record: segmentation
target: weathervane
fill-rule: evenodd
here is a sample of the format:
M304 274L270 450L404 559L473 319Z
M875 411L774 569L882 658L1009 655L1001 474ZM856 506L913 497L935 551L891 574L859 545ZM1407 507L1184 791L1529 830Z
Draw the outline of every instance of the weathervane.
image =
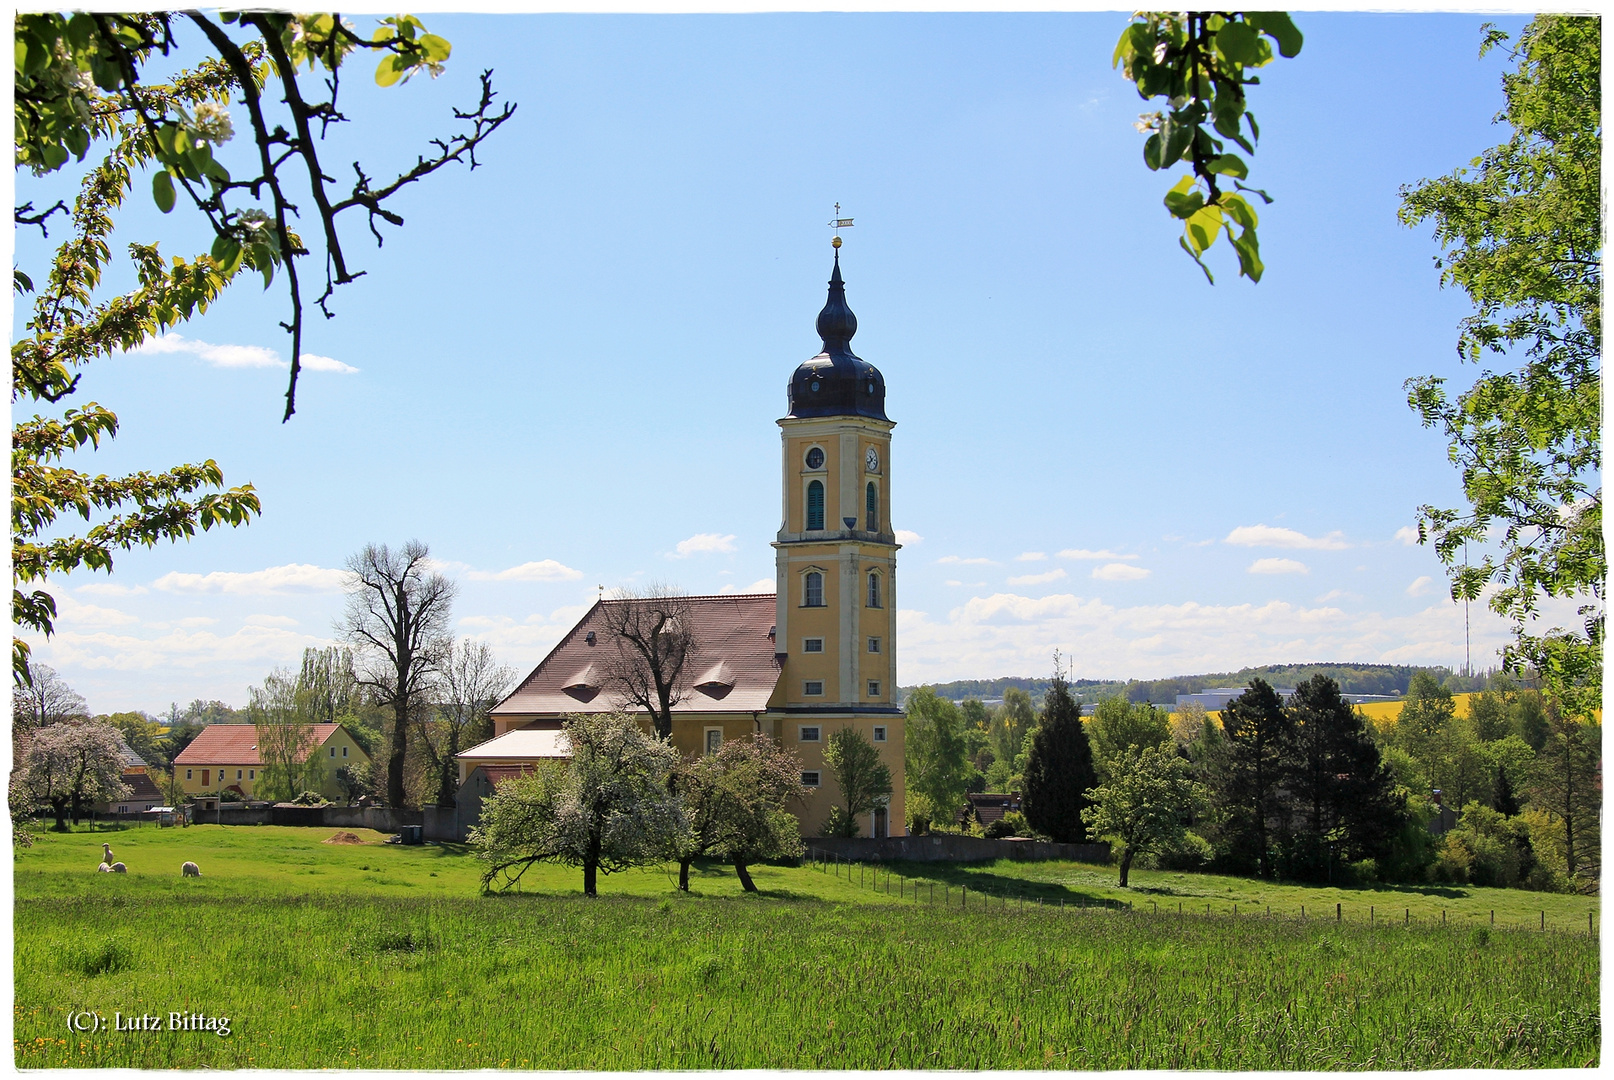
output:
M834 235L832 241L832 247L838 250L843 245L838 231L842 228L848 228L853 226L853 218L840 218L841 206L838 202L834 205L835 217L828 223L834 230Z

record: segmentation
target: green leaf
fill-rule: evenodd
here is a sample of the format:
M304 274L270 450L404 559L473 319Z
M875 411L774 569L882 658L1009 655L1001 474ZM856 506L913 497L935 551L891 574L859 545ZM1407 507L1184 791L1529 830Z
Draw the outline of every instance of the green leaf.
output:
M1211 159L1206 166L1210 172L1218 174L1232 176L1238 179L1243 179L1247 177L1248 173L1247 167L1243 160L1236 155L1230 154L1222 154Z
M1274 39L1278 44L1280 55L1286 58L1292 58L1300 53L1303 43L1303 36L1286 12L1275 11L1271 12L1250 12L1245 15L1247 21L1260 32Z
M1221 201L1222 207L1227 215L1244 230L1253 230L1257 227L1258 219L1256 212L1241 195L1225 195Z
M244 253L242 245L232 237L221 235L216 237L211 250L212 258L226 278L231 277L240 267Z
M1223 56L1234 63L1249 67L1259 66L1260 58L1257 32L1244 22L1232 22L1222 27L1214 36L1215 48Z
M1199 191L1194 189L1194 177L1189 174L1180 179L1167 194L1163 201L1169 211L1176 217L1185 219L1197 212L1204 204L1204 195Z
M175 204L176 194L172 178L165 168L157 172L153 176L152 183L154 200L159 209L165 214L171 212Z
M1257 238L1253 230L1248 230L1241 236L1236 236L1229 231L1229 240L1238 256L1241 274L1248 277L1254 282L1260 282L1264 267L1259 257Z
M425 51L427 58L434 62L443 62L449 58L452 46L446 39L434 34L425 34L421 38L419 43Z
M14 289L19 293L34 292L34 286L30 277L25 273L18 269L14 269Z
M1159 132L1151 133L1144 146L1143 152L1146 165L1151 171L1158 171L1162 166L1160 151L1161 147L1161 140Z
M1184 153L1191 144L1195 135L1200 129L1194 124L1183 122L1180 112L1174 112L1162 119L1160 131L1162 142L1160 157L1162 167L1166 167L1182 159Z
M1179 244L1185 252L1187 252L1196 263L1205 275L1209 283L1214 285L1214 278L1209 269L1200 257L1198 253L1192 249L1184 238L1179 237Z
M375 80L378 86L389 87L397 83L407 66L407 62L403 57L396 55L388 55L381 60L376 69Z
M1207 250L1215 241L1223 226L1223 218L1220 206L1211 205L1203 207L1187 219L1185 231L1191 245L1199 252Z

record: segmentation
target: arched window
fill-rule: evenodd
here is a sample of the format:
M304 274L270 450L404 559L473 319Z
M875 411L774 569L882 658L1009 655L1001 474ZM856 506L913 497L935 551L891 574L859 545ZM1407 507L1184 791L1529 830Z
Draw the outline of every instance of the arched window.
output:
M869 482L866 487L866 531L877 532L879 528L879 496L875 482Z
M804 578L803 606L810 607L824 606L823 591L823 575L817 571L809 571Z
M881 584L879 572L870 572L868 576L868 597L867 606L871 608L878 608L882 607L881 598Z
M807 530L822 530L824 526L824 487L821 481L814 479L807 486Z

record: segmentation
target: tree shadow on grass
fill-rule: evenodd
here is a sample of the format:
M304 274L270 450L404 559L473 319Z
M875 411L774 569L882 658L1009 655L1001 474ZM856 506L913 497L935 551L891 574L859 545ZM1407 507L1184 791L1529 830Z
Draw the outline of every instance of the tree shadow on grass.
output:
M1037 881L999 873L986 864L894 861L880 864L868 864L878 869L878 879L872 876L873 870L865 871L864 882L872 886L877 879L883 891L886 872L891 873L893 896L899 887L911 888L913 883L920 883L920 902L928 902L933 894L935 902L958 902L961 889L996 900L1082 907L1114 908L1126 906L1126 902L1057 882ZM852 880L856 882L858 870L855 864L851 867Z

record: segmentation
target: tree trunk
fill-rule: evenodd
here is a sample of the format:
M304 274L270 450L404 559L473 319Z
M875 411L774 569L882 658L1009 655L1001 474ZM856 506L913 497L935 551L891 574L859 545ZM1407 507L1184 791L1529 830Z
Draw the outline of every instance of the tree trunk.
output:
M405 802L404 771L407 743L408 699L401 698L394 701L394 723L389 753L387 775L387 800L389 807L402 808Z
M591 831L583 862L584 880L584 894L588 897L597 897L597 870L600 858L601 840L597 827Z
M753 893L759 892L748 871L747 864L741 857L735 855L733 862L735 870L745 892Z
M680 866L678 887L680 891L689 892L689 873L692 859L680 859Z
M57 799L52 801L52 805L55 817L55 831L64 832L68 830L66 819L66 799Z
M1119 886L1123 888L1128 886L1129 871L1135 854L1134 849L1129 845L1125 845L1123 851L1120 866L1120 875Z

